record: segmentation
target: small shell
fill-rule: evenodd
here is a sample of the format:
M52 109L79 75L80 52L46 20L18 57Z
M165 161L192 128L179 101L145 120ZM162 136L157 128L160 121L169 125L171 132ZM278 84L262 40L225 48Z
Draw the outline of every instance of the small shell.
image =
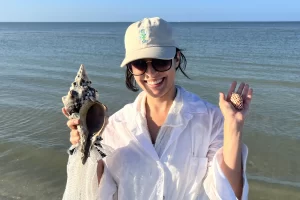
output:
M233 106L238 110L242 110L243 108L243 99L241 95L237 93L232 93L230 100Z

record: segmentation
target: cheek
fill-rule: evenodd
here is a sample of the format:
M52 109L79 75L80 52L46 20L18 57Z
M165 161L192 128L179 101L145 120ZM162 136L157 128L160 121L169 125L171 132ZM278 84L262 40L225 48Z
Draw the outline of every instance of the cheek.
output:
M134 76L134 78L136 82L140 87L144 82L143 78L142 77L144 76Z
M142 80L141 76L134 76L134 78L136 82L140 82Z
M173 82L175 81L176 73L175 69L173 68L171 69L169 70L171 70L168 74L168 79L171 79L168 81Z

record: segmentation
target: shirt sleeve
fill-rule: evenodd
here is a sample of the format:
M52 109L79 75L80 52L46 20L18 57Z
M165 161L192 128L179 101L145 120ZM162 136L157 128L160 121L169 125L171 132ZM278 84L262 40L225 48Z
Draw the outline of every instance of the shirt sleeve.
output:
M223 148L222 148L217 151L213 161L213 169L215 178L216 186L216 190L219 191L220 196L230 196L235 197L231 199L237 199L234 193L228 180L224 174L220 167L220 165L223 159ZM246 145L242 143L242 166L243 172L242 177L243 175L243 183L242 200L247 200L248 198L248 192L249 188L247 179L246 174L246 164L248 153L248 149ZM228 187L228 190L224 189Z
M223 199L230 200L238 200L228 180L220 167L221 163L223 159L223 143L224 139L223 132L223 126L224 122L222 117L218 117L219 119L213 124L212 133L212 138L213 138L209 147L208 154L207 153L208 161L208 171L206 177L204 181L204 188L207 195L210 199L225 200ZM247 179L246 174L246 164L248 153L248 149L246 145L242 143L242 155L243 183L242 200L248 200L248 194L249 188Z
M98 200L117 200L117 185L109 171L105 163L104 167L104 171L100 181L99 188Z
M112 175L112 173L108 166L108 161L106 156L103 160L104 162L104 170L99 184L99 188L98 199L96 200L116 200L118 199L117 195L118 191L117 188L117 184ZM117 147L116 145L118 140L119 140L118 136L115 131L114 124L112 120L112 116L111 118L110 116L109 121L102 134L103 139L101 142L102 146L103 144L107 150L107 147L112 154Z

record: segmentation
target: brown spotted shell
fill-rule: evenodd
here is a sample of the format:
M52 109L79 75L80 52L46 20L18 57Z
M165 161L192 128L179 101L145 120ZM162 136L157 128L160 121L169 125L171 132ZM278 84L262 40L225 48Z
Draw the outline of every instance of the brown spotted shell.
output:
M241 95L237 93L232 93L230 100L233 106L238 110L242 110L243 108L243 99Z

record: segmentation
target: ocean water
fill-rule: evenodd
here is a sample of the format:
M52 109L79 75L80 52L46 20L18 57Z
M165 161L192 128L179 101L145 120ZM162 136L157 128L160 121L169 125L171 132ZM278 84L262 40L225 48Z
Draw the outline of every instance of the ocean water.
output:
M49 200L62 198L66 179L67 150L69 146L69 131L66 125L67 120L61 113L62 104L61 97L66 95L79 67L83 63L94 86L100 92L100 100L108 105L110 115L134 99L137 94L127 90L124 80L124 69L119 67L124 55L123 36L129 23L0 23L0 80L1 84L0 101L0 199L38 199ZM191 81L178 73L176 82L206 100L218 105L218 91L226 92L233 80L248 82L254 90L254 96L243 134L243 141L248 145L249 151L247 170L250 187L250 199L300 199L300 85L300 23L172 23L176 40L188 60L186 72L191 78Z

